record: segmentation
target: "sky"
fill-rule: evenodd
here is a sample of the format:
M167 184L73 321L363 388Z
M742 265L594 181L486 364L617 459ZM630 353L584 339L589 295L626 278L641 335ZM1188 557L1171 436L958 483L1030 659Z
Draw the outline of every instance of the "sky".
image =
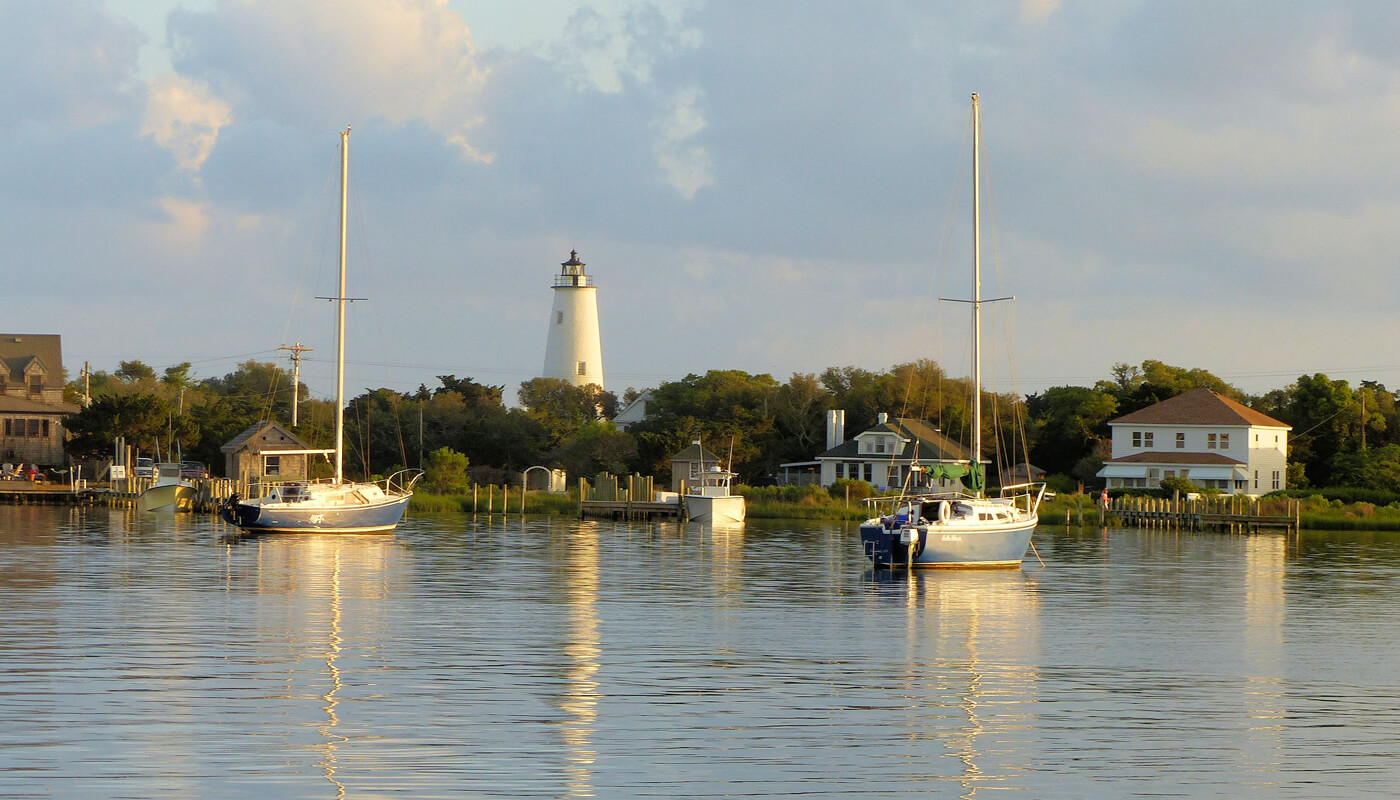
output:
M105 0L0 0L0 220L5 332L61 334L68 375L138 359L159 370L188 361L196 378L220 377L248 359L285 362L284 345L309 345L301 376L317 397L334 396L334 309L337 244L339 131L351 125L349 282L347 390L436 388L445 374L515 390L542 371L553 277L575 249L598 285L606 388L619 394L718 368L770 374L779 381L838 365L877 370L925 357L968 375L967 306L971 289L970 94L980 94L983 126L983 297L1015 297L986 307L984 376L991 389L1024 393L1109 379L1112 364L1150 359L1208 371L1257 394L1313 373L1400 387L1396 262L1400 257L1400 86L1400 6L1379 0L1179 2L712 0Z

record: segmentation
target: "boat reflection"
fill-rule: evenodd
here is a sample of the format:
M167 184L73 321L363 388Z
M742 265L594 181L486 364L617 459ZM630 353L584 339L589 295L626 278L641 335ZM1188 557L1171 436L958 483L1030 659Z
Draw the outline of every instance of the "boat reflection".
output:
M369 535L313 534L292 536L239 535L226 537L226 588L232 591L250 590L259 595L281 595L287 598L277 605L294 613L258 618L257 639L263 642L283 641L299 644L289 656L287 690L282 699L294 705L292 712L318 734L310 746L319 760L313 765L321 771L339 799L347 796L340 750L353 742L342 730L341 694L350 688L371 686L374 682L358 672L341 669L342 659L364 660L375 648L347 646L347 641L377 642L389 635L381 603L391 593L408 553L396 538ZM243 552L233 559L232 548L254 548L252 560ZM319 714L307 714L309 707L296 708L311 699ZM302 664L323 664L325 668L307 671ZM354 717L364 717L364 707L358 706ZM234 564L251 565L245 572Z
M1032 575L1020 571L918 572L902 575L908 670L901 687L911 705L933 718L926 727L955 762L929 771L930 778L939 782L955 781L961 784L963 797L971 798L980 790L1015 790L1033 767L1009 757L1018 749L1010 741L1032 735L1039 680L1039 604ZM910 739L929 738L915 734Z

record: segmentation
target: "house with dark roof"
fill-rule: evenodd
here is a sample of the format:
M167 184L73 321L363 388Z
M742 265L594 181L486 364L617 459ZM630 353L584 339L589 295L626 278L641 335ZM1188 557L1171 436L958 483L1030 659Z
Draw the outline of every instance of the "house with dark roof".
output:
M293 433L276 422L261 420L220 447L225 456L225 476L243 481L260 480L275 482L302 481L308 478L308 455L332 454L334 450L311 449Z
M1260 494L1286 488L1287 438L1292 427L1207 388L1195 389L1111 421L1112 440L1111 457L1097 474L1112 488L1154 488L1167 477L1187 478L1194 484L1232 494Z
M967 466L971 456L968 448L950 439L928 421L911 418L892 418L883 412L878 415L876 425L844 441L844 413L828 412L828 449L815 457L820 486L825 487L842 478L862 480L880 488L903 487L911 472L917 470L915 488L956 490L962 488L961 479L929 476L928 468L942 466Z
M65 431L62 422L64 416L80 410L78 406L63 400L65 377L61 354L60 335L0 334L0 459L7 463L52 466L64 464Z

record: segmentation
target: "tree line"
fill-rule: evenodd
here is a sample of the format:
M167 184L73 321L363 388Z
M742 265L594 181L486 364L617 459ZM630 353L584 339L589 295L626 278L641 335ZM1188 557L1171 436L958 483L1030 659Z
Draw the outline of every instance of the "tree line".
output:
M607 421L642 392L630 387L620 397L595 386L576 387L559 379L538 378L523 382L516 391L517 407L507 407L504 388L450 375L437 376L438 385L404 393L382 388L354 397L345 408L347 473L365 478L451 456L478 483L500 483L534 465L564 468L572 477L635 472L667 478L669 457L697 439L730 461L744 483L763 484L778 474L782 463L808 461L826 448L826 411L844 410L846 438L875 425L879 413L928 420L955 441L970 442L970 381L950 376L935 361L921 360L877 371L850 366L829 368L818 374L793 374L786 382L737 370L713 370L652 387L647 419L623 432ZM1209 372L1148 360L1139 365L1113 364L1109 376L1091 386L1058 386L1030 396L984 392L982 438L998 470L1026 460L1047 471L1062 490L1092 483L1109 452L1111 420L1195 388L1209 388L1290 425L1288 483L1292 488L1350 486L1400 491L1400 428L1395 393L1373 380L1353 386L1320 373L1300 376L1287 386L1258 395L1247 394ZM90 375L91 404L67 419L70 453L79 457L107 454L116 435L146 452L178 453L222 470L221 446L255 423L272 419L290 428L292 402L299 402L296 434L313 448L333 445L333 403L309 397L305 385L292 386L290 372L272 363L248 361L222 377L194 380L188 362L158 372L138 361L123 361L115 372ZM82 383L69 383L68 399L77 402Z

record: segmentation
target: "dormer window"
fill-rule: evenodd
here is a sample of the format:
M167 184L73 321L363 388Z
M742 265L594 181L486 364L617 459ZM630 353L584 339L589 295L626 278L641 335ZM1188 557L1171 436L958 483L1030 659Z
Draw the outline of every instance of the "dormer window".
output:
M43 385L43 375L35 373L28 376L28 386L29 394L34 395L38 395L42 393Z

